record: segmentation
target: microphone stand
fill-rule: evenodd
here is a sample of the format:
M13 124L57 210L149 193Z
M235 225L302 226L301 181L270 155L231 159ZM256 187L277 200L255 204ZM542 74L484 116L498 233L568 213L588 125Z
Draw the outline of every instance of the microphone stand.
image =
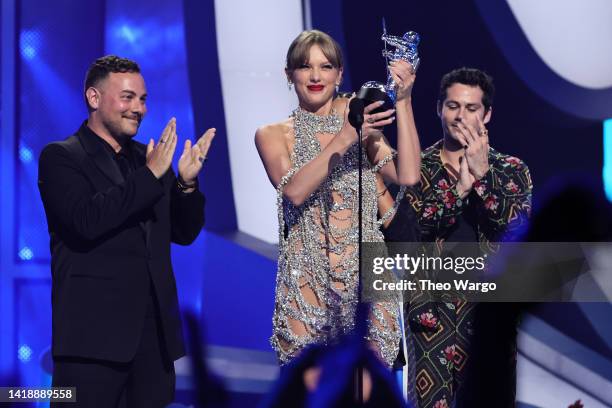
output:
M362 210L362 201L363 197L362 184L362 175L363 155L362 150L363 146L362 135L362 126L357 129L358 139L358 220L358 291L356 315L357 317L357 311L359 311L362 300L362 240L363 233L362 228L363 227L362 222L363 217ZM363 386L363 367L360 363L358 367L357 378L357 391L358 403L362 405L364 403ZM363 124L363 115L361 115L362 121L361 125Z
M362 186L363 181L362 176L363 156L362 127L364 120L364 105L363 100L354 97L349 104L349 122L355 129L358 135L358 139L357 143L358 149L358 242L358 272L357 303L355 313L355 330L359 333L360 322L358 320L360 313L360 307L362 300L362 284L361 280L362 276L362 267L361 263L362 257L362 242L363 236L362 223L363 219L362 208L363 208L362 201L363 197ZM356 394L358 403L362 405L364 401L363 388L363 366L359 365L356 373L357 377L356 382L357 390ZM365 317L367 321L367 313Z

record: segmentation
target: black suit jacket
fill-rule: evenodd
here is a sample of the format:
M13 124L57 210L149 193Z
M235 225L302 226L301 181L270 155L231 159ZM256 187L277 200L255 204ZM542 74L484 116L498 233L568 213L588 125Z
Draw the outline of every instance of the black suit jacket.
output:
M152 284L158 301L164 340L169 358L174 360L184 355L177 292L170 257L170 241L185 245L194 241L204 224L204 196L198 191L186 195L177 188L175 174L170 169L159 181L145 165L146 146L133 141L133 151L137 161L136 169L124 179L112 155L84 123L77 133L63 141L49 144L42 151L39 162L39 188L46 214L50 236L52 281L52 351L54 356L72 356L123 362L133 359L140 340Z

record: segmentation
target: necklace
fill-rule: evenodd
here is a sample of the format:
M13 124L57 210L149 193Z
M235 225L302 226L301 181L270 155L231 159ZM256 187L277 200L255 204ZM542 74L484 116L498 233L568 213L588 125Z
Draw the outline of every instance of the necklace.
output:
M305 110L299 107L293 111L291 116L294 118L295 122L294 126L302 132L308 132L309 134L320 133L330 133L335 134L341 129L342 122L339 116L337 116L333 107L329 115L319 115Z

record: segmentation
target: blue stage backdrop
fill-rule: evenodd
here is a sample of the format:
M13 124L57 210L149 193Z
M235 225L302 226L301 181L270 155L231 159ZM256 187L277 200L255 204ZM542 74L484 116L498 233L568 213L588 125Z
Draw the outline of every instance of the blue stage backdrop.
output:
M18 1L19 48L16 92L18 96L15 145L17 161L15 247L13 252L17 262L46 264L50 258L45 218L37 187L37 159L44 145L54 140L63 139L77 130L87 113L83 98L83 87L84 73L91 62L104 51L104 1L93 1L76 5L67 0L41 6L40 2L34 0Z
M3 151L3 160L11 161L15 177L3 186L3 208L13 208L14 214L2 227L2 285L1 289L3 336L1 355L3 374L13 371L21 384L36 385L48 385L50 377L42 368L41 361L48 351L50 343L50 291L49 242L44 214L37 187L37 159L43 146L50 141L64 138L76 130L86 114L82 93L84 73L91 61L102 53L104 48L104 3L100 1L75 3L67 0L42 4L38 1L26 0L13 3L14 8L3 8L3 20L15 17L15 30L14 43L7 45L15 50L14 61L2 61L15 64L13 97L15 101L12 134L3 134L3 146L12 145L12 152Z

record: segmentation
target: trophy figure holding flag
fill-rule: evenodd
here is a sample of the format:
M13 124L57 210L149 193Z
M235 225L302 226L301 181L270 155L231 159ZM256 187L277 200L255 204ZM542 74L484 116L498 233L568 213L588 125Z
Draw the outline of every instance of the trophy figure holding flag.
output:
M381 38L385 45L382 54L385 58L387 63L387 81L386 85L376 81L367 81L361 88L357 95L358 98L364 100L365 105L376 101L385 100L385 104L375 111L383 111L388 109L395 105L396 100L395 89L396 85L388 69L389 62L403 59L412 65L414 71L416 71L420 61L418 53L418 45L420 41L420 35L413 31L406 32L402 37L387 34L386 25L383 18L383 33ZM394 48L388 50L388 46Z

